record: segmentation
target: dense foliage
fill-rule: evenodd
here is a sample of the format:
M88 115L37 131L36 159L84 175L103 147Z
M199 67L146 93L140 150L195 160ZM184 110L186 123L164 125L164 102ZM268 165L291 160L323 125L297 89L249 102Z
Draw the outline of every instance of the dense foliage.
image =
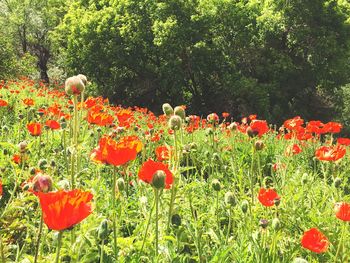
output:
M304 121L300 116L286 120L281 128L273 128L254 114L235 122L226 111L220 116L213 112L204 119L194 115L186 116L184 105L173 108L168 104L163 105L164 114L157 116L146 108L114 106L102 97L82 97L87 79L80 75L67 79L65 87L48 88L42 83L38 86L31 80L8 81L0 84L0 170L0 259L4 262L209 262L348 262L350 257L350 237L349 138L336 138L343 127L338 122Z
M326 121L338 114L339 118L346 115L342 107L336 107L344 102L339 98L342 87L350 82L350 3L345 0L262 0L173 0L169 1L131 0L77 0L73 1L59 0L40 1L36 0L1 0L0 4L1 46L0 77L13 73L25 75L29 72L19 70L16 61L25 55L37 59L30 67L37 66L41 80L49 81L49 75L54 79L81 72L89 75L94 84L91 88L91 93L105 95L114 102L129 105L146 106L157 112L162 101L170 101L176 104L186 104L191 112L206 114L212 111L227 111L238 117L257 112L269 120L279 123L285 118L299 114L308 119L320 118Z

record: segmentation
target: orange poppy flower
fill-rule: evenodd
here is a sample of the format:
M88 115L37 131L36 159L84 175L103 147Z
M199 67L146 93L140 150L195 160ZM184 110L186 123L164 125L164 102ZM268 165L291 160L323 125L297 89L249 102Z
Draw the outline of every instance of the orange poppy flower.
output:
M350 145L350 139L348 138L338 138L337 141L338 144L348 146Z
M280 198L276 191L272 189L267 189L261 188L258 195L258 199L262 205L267 206L265 207L270 207L274 205L276 200L279 200Z
M316 253L323 253L327 251L329 244L327 237L316 228L312 228L304 233L302 238L301 243L303 247L312 251Z
M324 161L336 161L342 158L343 158L346 153L346 149L339 145L335 146L323 146L316 150L315 155L317 159Z
M16 163L16 164L20 164L21 160L21 156L18 154L14 154L16 155L13 155L12 161Z
M25 105L29 106L33 106L34 104L34 100L29 98L24 99L22 100Z
M66 191L62 190L55 192L44 193L42 192L37 192L37 195L39 198L43 214L43 219L45 223L49 229L59 231L63 230L68 229L79 223L88 216L92 213L91 202L93 195L89 192L84 192L80 190L76 189L71 191Z
M223 118L228 118L230 114L227 112L223 112L222 115Z
M45 124L51 129L54 130L60 129L61 126L60 125L57 121L53 120L47 120Z
M29 123L28 125L27 123L27 128L31 135L34 136L39 136L41 133L41 124L39 123Z
M122 165L130 161L135 159L137 155L141 150L143 145L141 141L135 136L127 136L120 139L118 143L109 137L103 137L100 139L98 147L93 150L90 157L94 161L108 164L116 166Z
M8 102L4 100L0 99L0 107L4 107L8 105Z
M165 182L165 188L168 189L170 188L173 182L173 176L167 165L160 162L156 162L150 159L144 163L143 164L140 169L138 175L139 179L151 185L154 174L159 170L160 170L164 171L166 175Z
M350 221L350 205L349 203L341 202L340 203L336 203L334 208L335 212L337 218L344 221Z

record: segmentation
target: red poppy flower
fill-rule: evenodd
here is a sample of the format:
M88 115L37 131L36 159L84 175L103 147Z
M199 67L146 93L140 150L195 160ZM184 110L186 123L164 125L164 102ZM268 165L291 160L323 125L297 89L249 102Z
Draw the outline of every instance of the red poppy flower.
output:
M265 207L270 207L274 205L275 201L275 200L279 200L280 198L276 191L272 189L267 189L261 188L258 195L258 199L262 205L267 206Z
M8 102L4 100L0 99L0 107L4 107L8 105Z
M329 122L325 124L323 128L325 134L326 133L339 133L341 130L343 126L342 125L342 124L335 122Z
M14 154L16 155L13 155L12 161L13 161L17 164L19 164L21 161L21 156L18 154Z
M226 112L223 112L222 115L223 118L228 118L230 114Z
M48 228L54 230L61 231L70 228L79 223L88 216L92 213L91 202L93 195L89 192L84 192L80 190L76 189L71 191L67 191L61 190L56 192L52 192L46 193L40 192L36 193L40 200L40 204L42 209L43 215L43 219Z
M297 144L293 144L290 148L289 146L288 152L294 155L296 155L302 152L302 151L301 147Z
M99 126L104 126L112 124L114 120L113 116L110 115L104 112L100 112L92 110L91 109L88 113L87 120L89 123L98 125Z
M338 138L337 141L338 144L348 146L350 145L350 139L348 138Z
M173 176L169 169L167 165L160 162L156 162L150 159L144 163L143 164L139 171L138 175L139 179L149 184L153 183L152 182L153 176L158 170L160 170L164 171L166 175L165 182L165 189L169 189L173 182Z
M166 146L160 146L155 149L156 156L158 161L162 161L167 160L170 158L170 153L172 149L170 147L170 151L169 148Z
M336 215L337 218L344 221L350 221L350 205L349 203L341 202L340 203L336 203L334 208Z
M54 130L60 129L60 125L57 121L53 120L47 120L45 124L51 129Z
M28 125L27 123L27 128L31 135L34 136L39 136L41 133L41 124L39 123L29 123Z
M327 251L329 244L327 237L316 228L312 228L304 233L302 238L301 243L303 247L312 251L316 253L322 253Z
M342 158L343 158L346 153L346 149L339 145L335 146L323 146L316 150L315 155L317 159L325 161L336 161Z
M219 121L219 117L216 113L212 113L207 116L207 121L210 123L217 123Z
M3 193L3 188L2 181L0 178L0 199L2 197Z
M250 122L250 127L253 131L253 132L257 133L260 138L261 136L269 131L269 128L267 122L264 120L252 120L251 124Z
M121 138L119 142L114 141L111 137L103 137L100 139L98 147L93 150L91 154L91 159L95 161L104 163L116 166L125 164L129 161L134 160L139 152L141 151L142 147L142 142L135 136L128 136Z

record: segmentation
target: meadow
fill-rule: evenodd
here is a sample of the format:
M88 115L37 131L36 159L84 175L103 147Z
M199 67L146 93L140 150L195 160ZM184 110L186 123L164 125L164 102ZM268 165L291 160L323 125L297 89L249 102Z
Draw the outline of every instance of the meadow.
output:
M157 116L146 108L112 105L106 98L86 96L84 91L89 82L83 74L67 79L65 85L47 85L24 78L0 82L0 258L2 262L230 262L348 262L350 258L350 222L349 152L350 139L338 136L343 127L341 123L316 120L304 121L301 115L288 119L280 128L259 118L259 113L239 119L225 112L200 116L186 114L186 105L159 105L165 114Z

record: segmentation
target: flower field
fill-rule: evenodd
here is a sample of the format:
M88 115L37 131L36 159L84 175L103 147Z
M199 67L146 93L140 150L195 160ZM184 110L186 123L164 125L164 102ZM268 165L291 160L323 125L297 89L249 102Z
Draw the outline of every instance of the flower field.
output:
M285 121L281 127L269 124L254 114L239 120L228 113L213 113L206 116L188 115L184 105L173 107L167 103L158 106L165 113L157 116L145 108L115 106L102 97L87 97L83 92L89 83L84 75L67 78L65 85L48 87L25 78L15 81L0 81L0 170L0 262L299 262L348 262L350 258L350 219L349 152L350 139L339 137L343 125L337 122L305 121L298 116Z

